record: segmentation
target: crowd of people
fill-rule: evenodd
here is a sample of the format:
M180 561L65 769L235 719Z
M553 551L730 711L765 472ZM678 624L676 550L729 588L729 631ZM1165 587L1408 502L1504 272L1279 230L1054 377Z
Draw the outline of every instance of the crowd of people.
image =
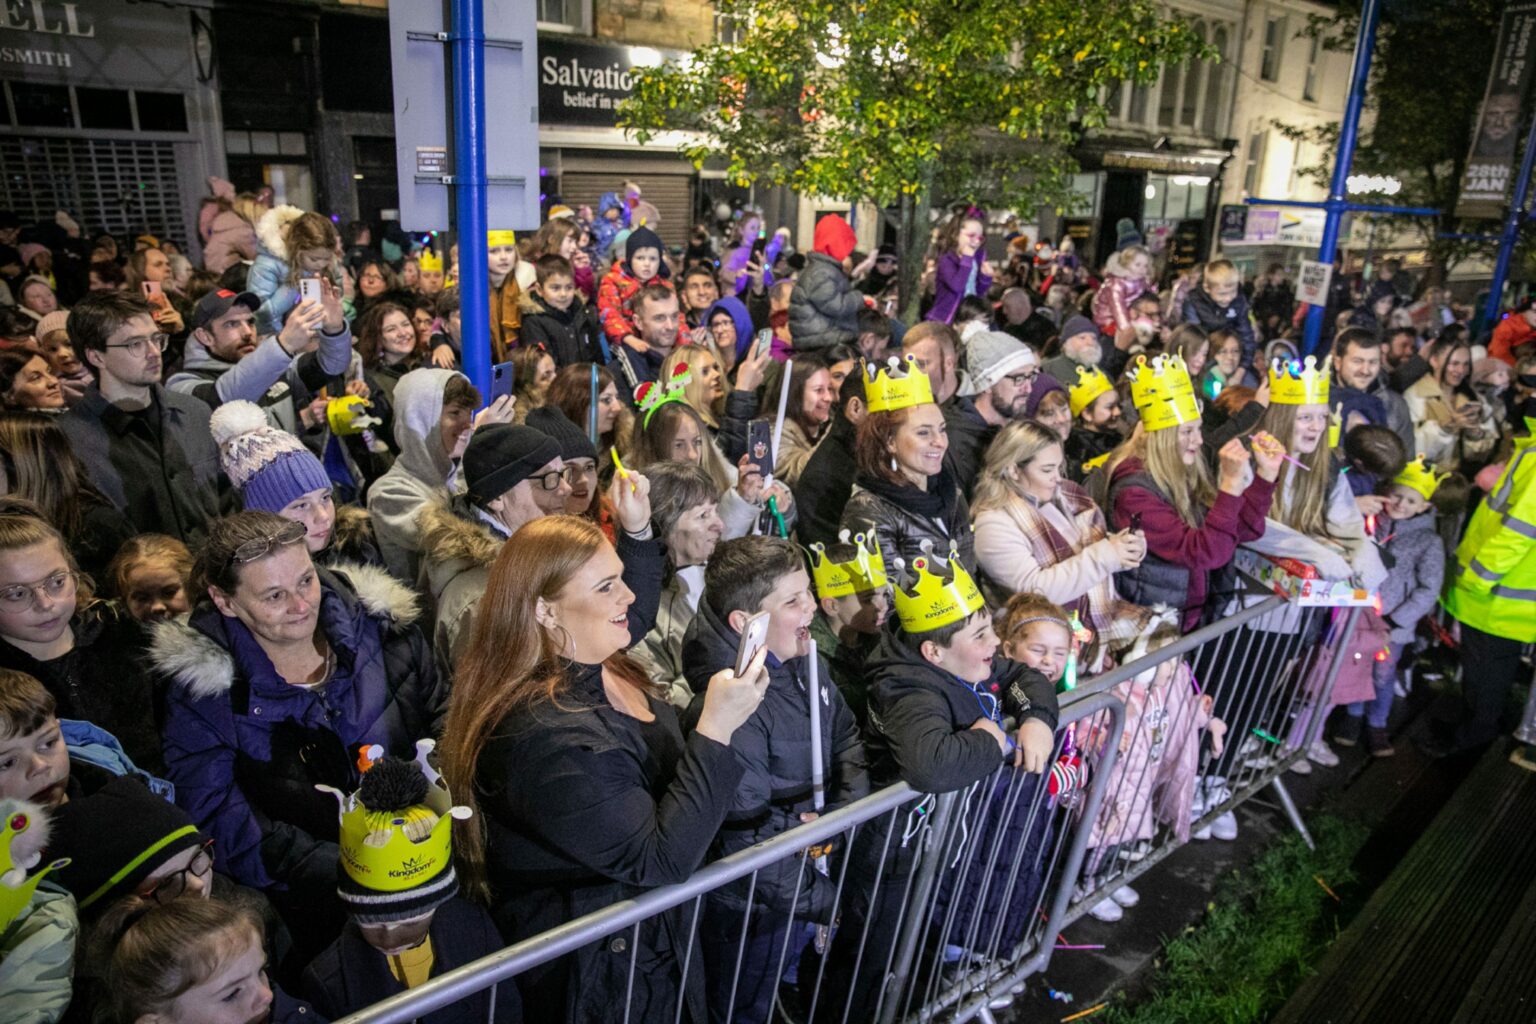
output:
M844 217L823 215L803 252L751 207L696 227L678 252L657 236L658 214L630 182L590 210L554 204L537 232L458 240L382 236L216 182L198 225L200 265L168 238L89 236L67 213L34 225L0 211L0 974L7 1019L220 1024L337 1018L499 949L692 872L899 780L929 794L965 789L1001 773L1015 789L1056 788L1058 693L1075 680L1145 656L1253 598L1235 565L1241 548L1380 595L1358 626L1390 637L1364 691L1343 702L1292 770L1338 764L1334 745L1393 755L1388 715L1440 606L1464 664L1461 708L1423 741L1436 754L1493 740L1536 620L1536 312L1529 300L1476 341L1441 289L1416 287L1394 263L1330 300L1326 351L1299 352L1301 315L1281 267L1247 283L1229 260L1169 271L1128 222L1104 267L1087 268L1069 243L1034 245L974 207L957 206L933 233L914 323L896 316L900 253L890 244L865 253ZM848 865L844 886L786 863L618 938L584 947L426 1019L602 1021L627 999L633 1019L769 1021L814 955L852 1006L873 1007L890 924L911 860L889 819L830 849ZM1166 800L1124 785L1092 829L1096 848L1199 820L1196 763L1223 750L1222 714L1178 659L1127 689L1127 737L1152 713L1185 730L1125 757L1144 766L1173 750ZM462 333L458 245L488 249L489 336ZM497 371L486 394L458 370L466 347L488 349ZM1138 898L1124 886L1090 910L1111 921ZM1030 904L1040 882L1025 878L1005 915ZM1236 836L1230 813L1194 836Z

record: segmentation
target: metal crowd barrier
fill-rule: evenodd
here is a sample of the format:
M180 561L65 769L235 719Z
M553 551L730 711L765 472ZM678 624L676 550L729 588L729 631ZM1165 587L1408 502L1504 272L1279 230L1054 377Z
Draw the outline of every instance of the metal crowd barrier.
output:
M1272 596L1143 658L1085 681L1063 697L1053 774L1031 775L1006 766L967 790L927 797L900 783L702 868L684 883L654 889L531 938L345 1018L340 1024L390 1024L411 1021L591 944L627 938L630 987L633 991L642 929L666 912L685 907L690 937L675 967L679 992L693 972L710 971L710 1020L750 1024L775 1019L775 1000L792 1000L790 1017L810 1022L985 1021L1049 963L1060 932L1108 894L1144 873L1201 829L1267 786L1273 789L1289 819L1306 836L1306 830L1280 778L1320 732L1346 649L1340 643L1323 659L1326 620L1348 634L1357 610L1296 607ZM758 899L760 874L792 864L796 882L786 904L771 908ZM820 863L834 889L830 912L810 921L809 876ZM1216 755L1197 723L1209 711L1228 723L1226 747ZM711 941L699 940L705 917L715 922ZM610 1019L630 1021L628 998ZM683 1022L685 1001L679 998L672 1020Z

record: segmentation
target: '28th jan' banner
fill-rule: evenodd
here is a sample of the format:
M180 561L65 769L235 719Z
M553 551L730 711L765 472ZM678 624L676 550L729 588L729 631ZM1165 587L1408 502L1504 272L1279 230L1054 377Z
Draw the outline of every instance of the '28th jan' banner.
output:
M1502 218L1516 161L1520 129L1520 112L1536 56L1536 0L1511 0L1505 9L1494 54L1494 61L1480 111L1470 154L1466 164L1455 214L1460 217Z

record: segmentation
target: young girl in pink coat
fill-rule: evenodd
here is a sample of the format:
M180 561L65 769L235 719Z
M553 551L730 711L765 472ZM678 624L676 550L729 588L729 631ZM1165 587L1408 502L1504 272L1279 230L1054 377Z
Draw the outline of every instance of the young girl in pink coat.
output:
M1094 297L1092 305L1092 318L1102 334L1112 337L1120 331L1133 326L1130 310L1131 303L1143 293L1157 291L1151 280L1151 256L1147 249L1139 245L1131 245L1111 255L1104 268L1104 280Z

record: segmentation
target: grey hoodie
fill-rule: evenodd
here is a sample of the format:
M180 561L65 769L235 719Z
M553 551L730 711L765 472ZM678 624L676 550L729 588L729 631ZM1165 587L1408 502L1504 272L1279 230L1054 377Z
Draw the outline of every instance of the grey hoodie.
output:
M453 462L443 444L440 426L444 392L450 378L463 375L454 371L425 367L405 374L397 383L394 395L394 433L399 454L391 468L368 489L367 502L379 548L391 573L399 580L416 581L420 562L420 526L416 520L426 505L434 500L445 503L458 488Z

